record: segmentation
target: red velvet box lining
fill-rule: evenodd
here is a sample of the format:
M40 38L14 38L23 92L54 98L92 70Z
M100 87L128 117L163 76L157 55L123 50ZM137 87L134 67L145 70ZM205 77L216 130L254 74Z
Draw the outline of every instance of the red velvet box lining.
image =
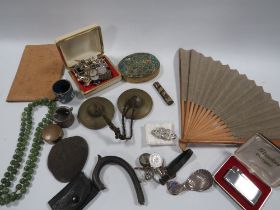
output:
M271 187L266 184L260 179L256 176L250 173L248 169L235 157L231 156L218 171L215 175L214 178L217 183L235 200L244 208L248 210L256 210L260 208L264 203L266 199L269 195L271 191ZM224 179L224 177L229 170L235 166L241 170L256 186L260 189L262 193L260 197L255 205L252 205L241 195Z
M110 80L106 80L102 81L98 84L97 85L91 84L88 86L84 86L81 82L80 83L77 79L75 75L72 71L70 72L73 79L75 79L76 83L78 84L81 91L85 93L86 93L111 80L120 75L120 74L112 65L107 59L108 58L104 57L106 62L108 65L110 69L112 74L112 78Z

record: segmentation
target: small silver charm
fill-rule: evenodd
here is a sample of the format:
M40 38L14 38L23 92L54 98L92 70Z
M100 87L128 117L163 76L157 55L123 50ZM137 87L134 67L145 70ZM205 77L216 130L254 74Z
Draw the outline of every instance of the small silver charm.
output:
M195 191L200 192L204 191L208 189L213 185L213 180L214 182L212 175L208 170L202 169L198 169L190 175L188 179L183 183L182 184L177 182L177 181L172 180L167 182L167 184L166 184L168 192L173 195L177 195L182 192L185 191Z
M97 85L101 83L103 81L108 80L112 78L112 73L109 66L105 60L105 58L99 57L94 57L86 59L78 60L75 60L78 62L72 67L72 71L77 78L79 82L82 82L84 86L89 86L91 83Z
M152 154L151 154L149 158L150 166L153 168L158 168L162 166L163 164L163 160L159 154L155 153L154 153Z
M153 179L153 178L155 174L154 175L154 170L151 168L147 168L149 169L145 169L145 176L144 174L145 180L149 181L149 180Z
M169 129L164 128L162 127L158 127L160 128L153 129L151 132L151 134L155 137L163 140L170 141L170 140L172 141L176 140L177 137L175 133Z
M137 167L133 168L137 171L138 171L139 177L141 181L148 181L152 180L156 182L156 183L160 183L159 180L166 172L166 170L163 164L164 164L164 162L161 156L157 153L150 154L148 153L142 153L138 159L139 162L142 167Z
M88 72L89 76L92 78L96 76L97 76L98 73L96 69L90 69Z
M182 184L178 183L177 181L171 180L172 181L168 181L166 185L167 187L168 192L173 195L177 195L183 191L183 187Z
M140 155L139 160L140 165L145 168L149 168L150 167L150 163L149 160L150 154L148 153L142 153L144 154Z

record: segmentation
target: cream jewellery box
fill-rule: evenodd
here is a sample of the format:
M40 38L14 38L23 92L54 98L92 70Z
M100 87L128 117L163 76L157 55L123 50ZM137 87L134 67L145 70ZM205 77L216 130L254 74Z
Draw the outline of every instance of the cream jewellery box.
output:
M58 49L66 67L71 77L81 92L83 94L87 96L93 94L106 88L120 81L121 79L121 74L104 53L103 41L102 38L101 27L97 25L91 25L86 27L68 34L58 37L55 42ZM101 58L105 61L107 68L111 73L111 75L109 79L98 81L98 83L90 82L86 84L78 77L74 70L75 65L84 60L90 59L92 58Z

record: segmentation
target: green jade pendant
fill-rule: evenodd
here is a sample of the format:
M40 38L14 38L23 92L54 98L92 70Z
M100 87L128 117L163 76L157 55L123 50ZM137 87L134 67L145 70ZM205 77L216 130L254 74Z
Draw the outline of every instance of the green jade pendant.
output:
M10 162L10 164L7 168L7 170L4 174L4 178L1 179L0 188L0 206L6 205L12 202L21 199L22 195L26 193L32 179L37 164L38 158L43 142L41 137L43 128L47 125L52 122L52 116L56 108L56 102L46 99L40 99L28 104L28 105L24 110L21 116L21 125L18 140L17 146L14 153L13 158ZM31 135L33 119L32 118L32 112L36 106L48 106L48 112L42 120L37 126L34 133L33 142L23 169L23 172L20 179L18 184L15 187L14 191L11 190L12 184L18 172L22 162L25 155L26 148Z

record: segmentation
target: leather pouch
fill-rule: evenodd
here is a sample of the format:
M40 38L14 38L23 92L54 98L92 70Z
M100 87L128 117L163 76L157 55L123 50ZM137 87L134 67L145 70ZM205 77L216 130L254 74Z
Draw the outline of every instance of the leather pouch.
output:
M93 172L92 181L84 175L83 171L76 177L48 202L53 210L82 210L98 193L106 188L104 184L100 181L100 172L103 167L108 164L116 164L122 166L126 170L130 177L132 181L137 195L138 203L143 205L145 201L143 192L139 181L133 169L126 161L119 157L115 156L108 156L102 157L98 154L98 160Z
M98 193L99 191L97 187L92 183L90 179L85 176L82 172L78 175L68 184L56 195L48 202L52 209L55 210L80 210L84 208Z

